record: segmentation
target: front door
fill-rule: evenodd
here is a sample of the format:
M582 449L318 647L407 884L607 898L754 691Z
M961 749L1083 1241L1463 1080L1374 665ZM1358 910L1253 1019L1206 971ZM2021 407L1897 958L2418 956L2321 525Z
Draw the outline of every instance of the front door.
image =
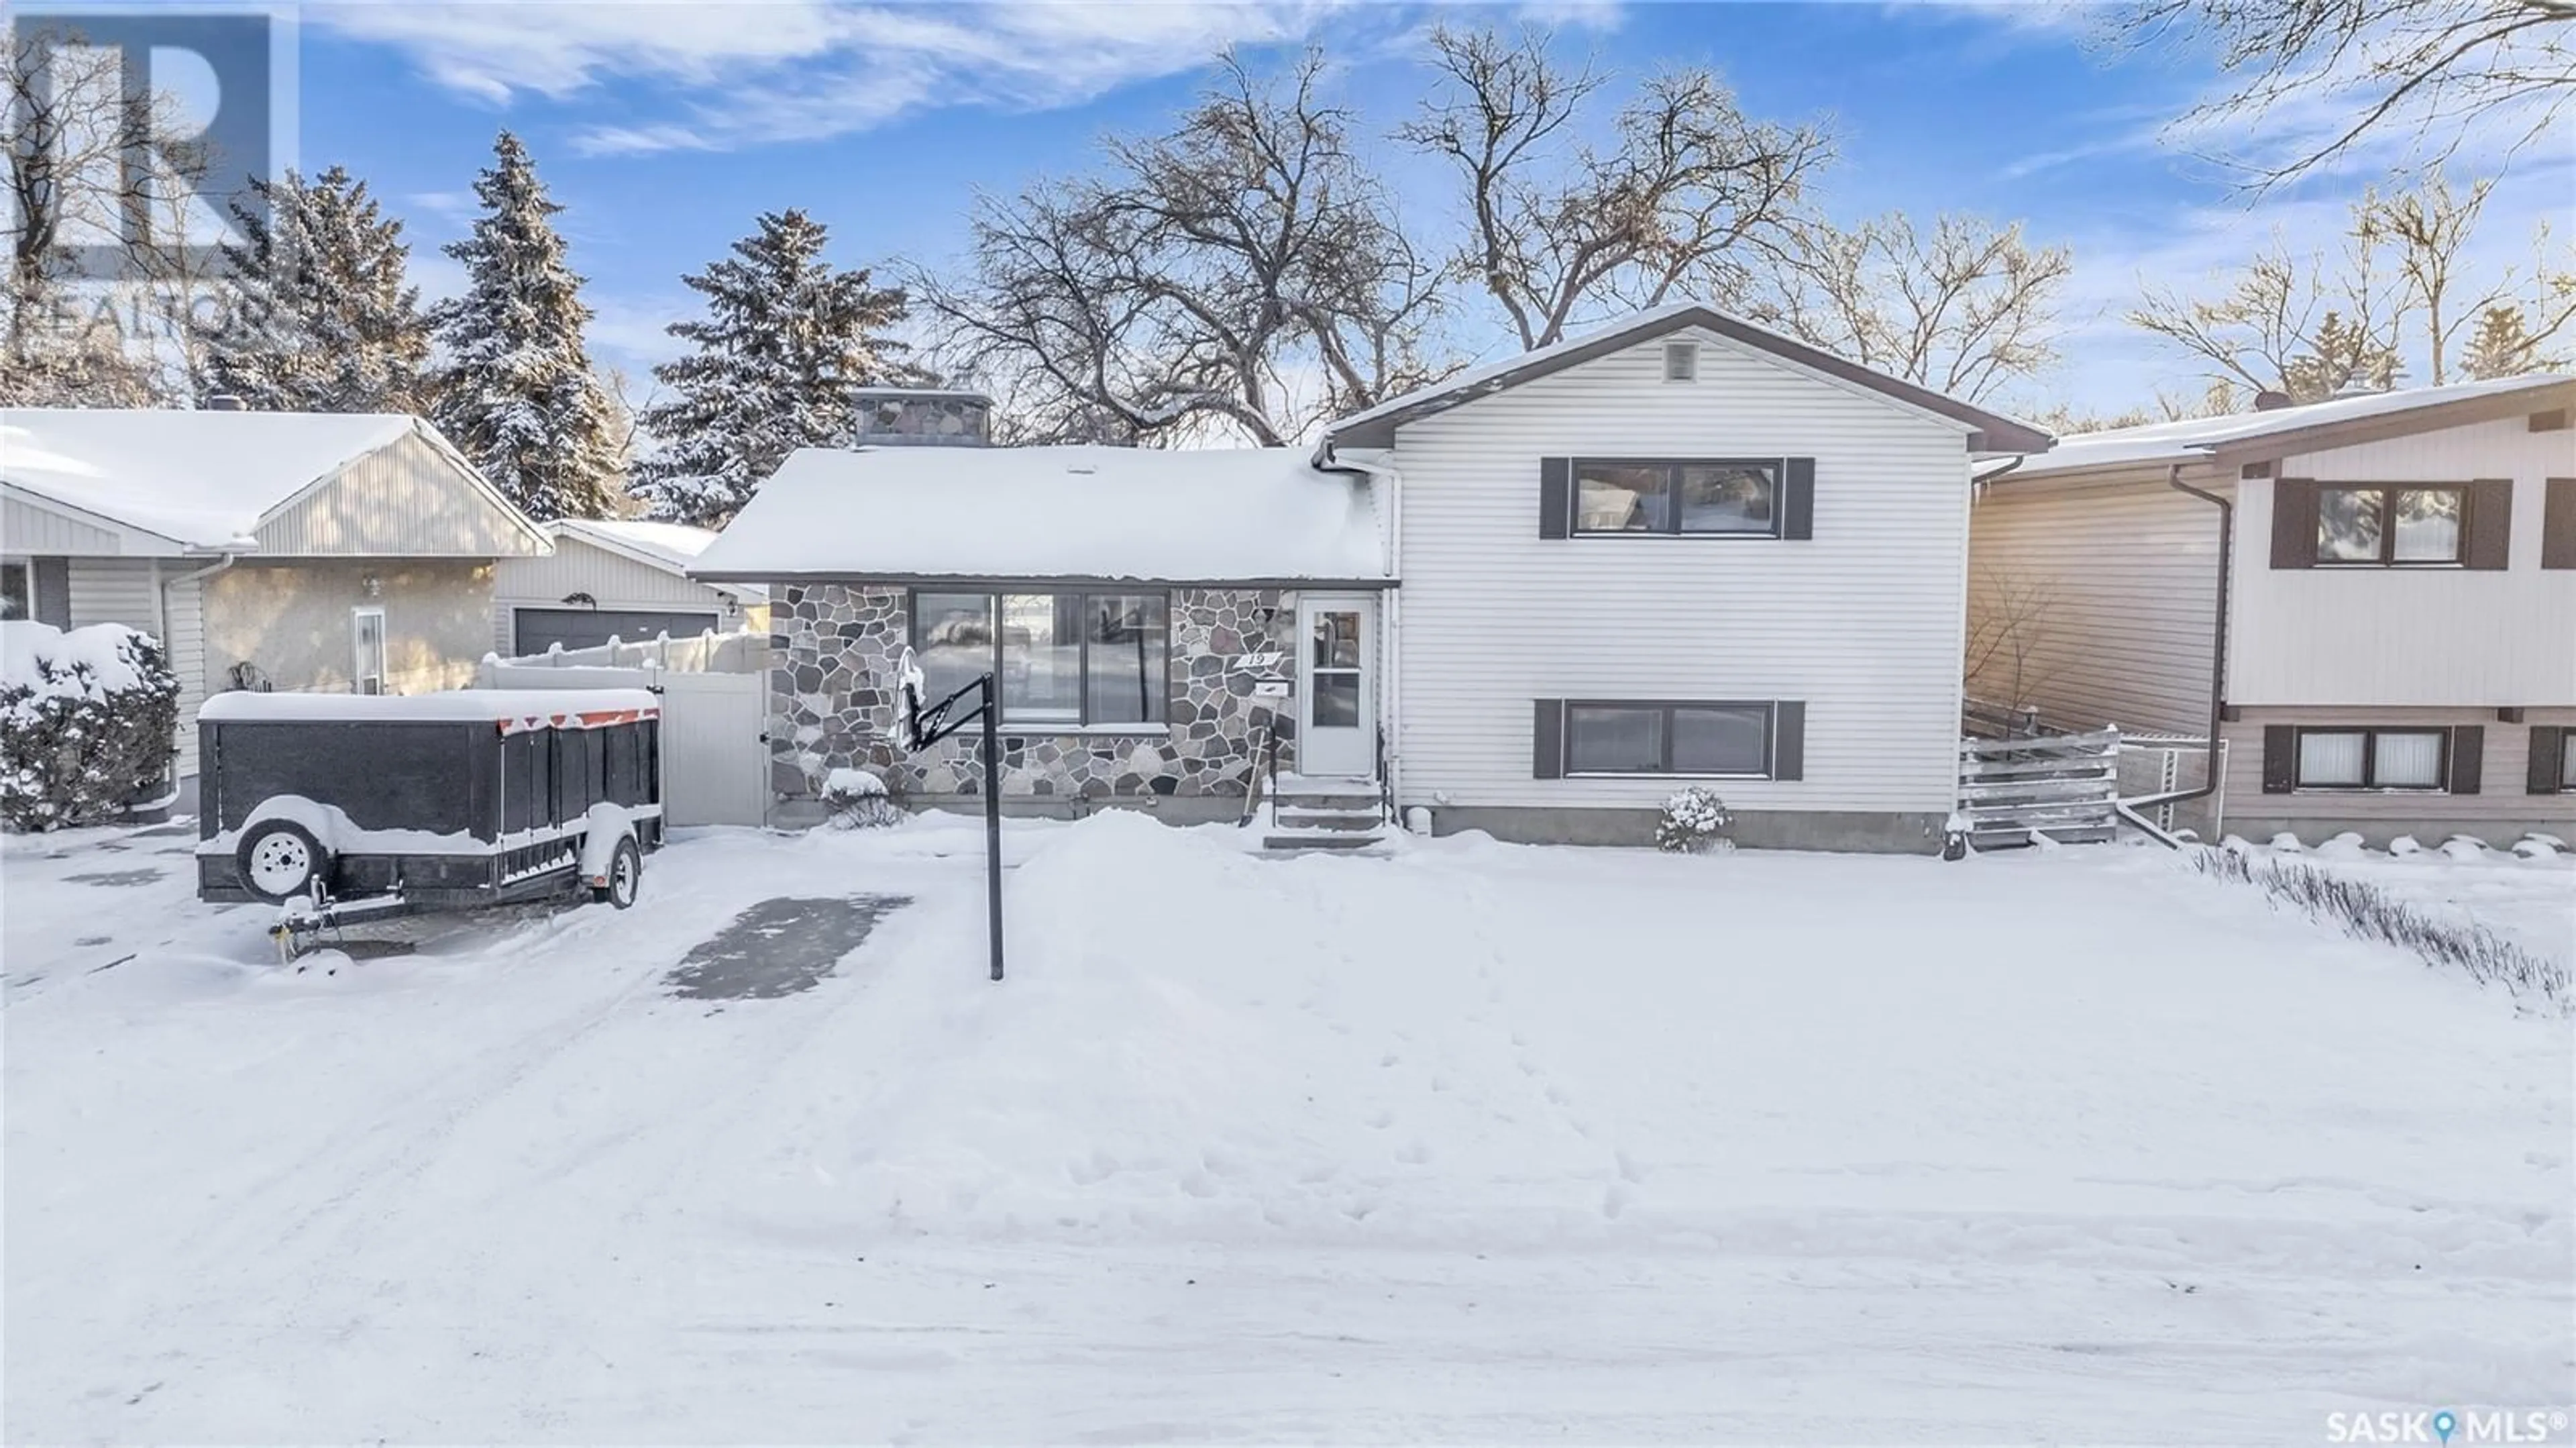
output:
M1299 773L1306 775L1369 777L1374 774L1376 754L1376 599L1372 596L1310 596L1301 597L1298 610L1298 691L1302 702L1296 755Z

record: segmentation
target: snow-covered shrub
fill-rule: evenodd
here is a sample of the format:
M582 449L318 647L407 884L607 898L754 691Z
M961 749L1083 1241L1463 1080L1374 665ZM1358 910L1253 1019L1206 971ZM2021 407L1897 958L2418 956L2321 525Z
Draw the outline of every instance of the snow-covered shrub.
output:
M818 795L834 824L843 828L874 828L891 826L902 821L906 814L891 796L883 779L865 770L844 767L833 769L826 778Z
M0 622L0 823L17 830L40 830L110 819L165 786L178 714L178 685L156 640L123 625L99 624L65 632L36 621Z
M2388 847L2388 853L2393 857L2402 858L2424 853L2424 847L2412 835L2400 835L2392 839Z
M1666 852L1691 853L1730 849L1733 843L1724 836L1734 823L1722 800L1712 790L1695 785L1673 795L1664 802L1654 838L1657 848Z

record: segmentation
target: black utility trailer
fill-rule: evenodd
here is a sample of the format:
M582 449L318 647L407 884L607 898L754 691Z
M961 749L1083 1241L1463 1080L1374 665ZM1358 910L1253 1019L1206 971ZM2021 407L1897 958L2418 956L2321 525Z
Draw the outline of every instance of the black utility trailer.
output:
M663 834L658 697L635 689L473 690L410 696L225 693L200 709L200 900L283 904L278 936L289 951L306 935L329 926L419 912L498 905L588 891L621 909L634 903L645 852L660 848Z

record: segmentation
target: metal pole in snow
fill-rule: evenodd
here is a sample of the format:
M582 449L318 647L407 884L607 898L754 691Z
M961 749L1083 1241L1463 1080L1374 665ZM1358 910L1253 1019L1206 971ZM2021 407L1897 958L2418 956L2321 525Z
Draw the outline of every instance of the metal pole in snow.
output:
M1001 817L1001 787L998 730L997 680L987 673L984 682L981 752L984 777L988 868L988 934L990 954L990 979L996 982L1004 980L1004 956L1002 902Z

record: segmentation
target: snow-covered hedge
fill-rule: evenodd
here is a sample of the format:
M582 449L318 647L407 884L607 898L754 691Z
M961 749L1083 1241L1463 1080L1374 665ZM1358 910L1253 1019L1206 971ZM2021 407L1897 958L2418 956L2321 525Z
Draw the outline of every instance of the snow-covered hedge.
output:
M847 767L831 769L818 795L834 823L845 828L875 828L893 826L906 818L906 813L891 796L883 779L868 771Z
M155 639L123 625L99 624L67 632L29 620L0 623L0 824L15 830L41 830L110 819L165 784L178 712L178 682Z

